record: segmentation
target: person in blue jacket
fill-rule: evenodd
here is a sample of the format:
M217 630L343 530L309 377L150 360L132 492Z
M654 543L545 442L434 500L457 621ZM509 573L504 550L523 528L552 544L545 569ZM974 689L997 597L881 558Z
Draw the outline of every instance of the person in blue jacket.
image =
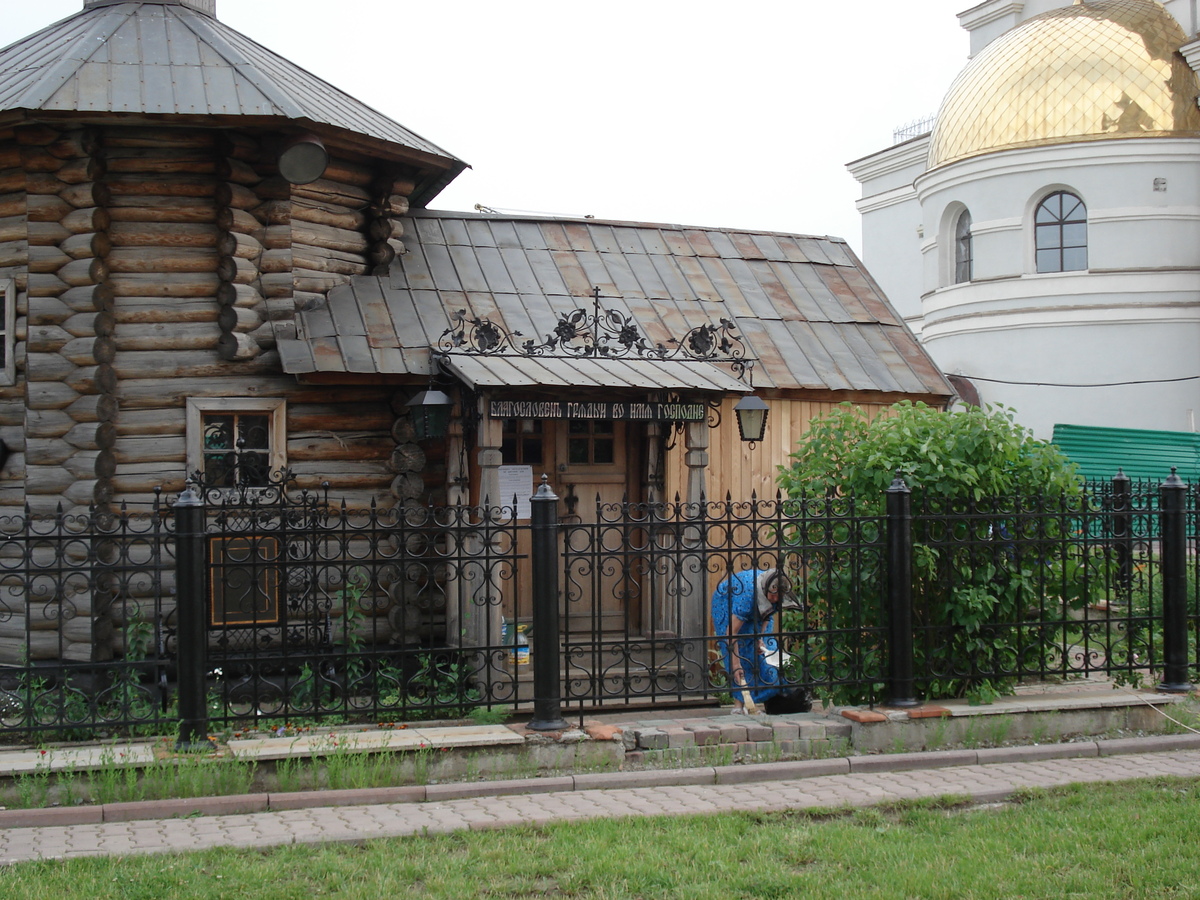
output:
M778 651L778 640L770 633L776 630L776 617L786 591L781 574L775 569L749 569L731 575L718 585L712 597L712 616L715 636L722 637L748 636L732 640L719 640L718 646L733 686L745 685L755 704L761 704L767 714L781 714L810 711L811 703L805 689L782 686L779 669L767 658ZM745 704L742 690L733 690L735 713L743 711Z

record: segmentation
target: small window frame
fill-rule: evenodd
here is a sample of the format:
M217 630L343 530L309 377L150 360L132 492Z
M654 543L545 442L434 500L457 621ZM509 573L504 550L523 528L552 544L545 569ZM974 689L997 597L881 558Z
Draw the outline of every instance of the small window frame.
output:
M268 429L268 467L270 473L278 472L286 466L286 400L279 398L188 398L186 402L187 456L187 475L204 471L203 438L203 422L205 414L253 414L269 416Z

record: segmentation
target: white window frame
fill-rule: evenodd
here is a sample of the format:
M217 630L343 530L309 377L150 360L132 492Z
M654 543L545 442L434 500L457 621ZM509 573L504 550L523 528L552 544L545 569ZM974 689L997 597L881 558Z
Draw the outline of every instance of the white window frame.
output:
M286 400L281 398L187 398L186 405L187 452L187 476L203 469L203 413L245 413L269 415L269 470L273 473L286 467Z
M953 263L952 284L970 284L974 279L974 245L973 220L969 209L964 207L959 212L954 221L951 238L953 245ZM964 235L963 226L966 222L966 229Z
M1032 272L1041 275L1088 272L1091 264L1091 210L1082 193L1071 186L1058 185L1045 190L1036 197L1031 209L1029 219L1031 232ZM1047 223L1041 227L1057 227L1059 240L1058 245L1043 249L1056 251L1058 255L1058 267L1043 270L1038 263L1038 213L1046 202L1056 195L1062 195L1074 198L1083 212L1082 221L1072 221L1065 217L1053 223ZM1066 245L1063 228L1067 224L1082 224L1084 229L1084 241L1082 245ZM1081 268L1063 268L1063 258L1065 250L1082 250L1085 258L1085 263Z
M12 278L0 278L0 291L3 295L4 306L3 311L3 319L0 325L3 330L0 339L3 343L4 361L3 365L0 369L0 384L11 385L16 383L15 356L15 328L17 297L16 281Z

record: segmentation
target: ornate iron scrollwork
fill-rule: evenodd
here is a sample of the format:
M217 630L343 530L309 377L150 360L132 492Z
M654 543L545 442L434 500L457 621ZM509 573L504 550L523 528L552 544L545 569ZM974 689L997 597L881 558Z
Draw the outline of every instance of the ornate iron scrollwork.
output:
M467 316L466 310L459 310L453 317L454 323L439 337L437 349L443 353L460 352L481 355L517 355L535 357L638 359L661 361L692 361L725 363L729 365L735 377L745 381L754 364L732 321L726 318L693 327L681 338L672 338L664 344L652 344L641 332L635 320L621 311L601 308L599 288L593 288L592 310L578 308L560 316L553 330L540 342L533 339L518 341L524 335L518 331L509 332L486 318Z

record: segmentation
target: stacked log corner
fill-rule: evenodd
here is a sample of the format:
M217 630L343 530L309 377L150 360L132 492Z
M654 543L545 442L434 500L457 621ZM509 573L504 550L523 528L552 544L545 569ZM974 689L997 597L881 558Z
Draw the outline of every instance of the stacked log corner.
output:
M400 252L412 182L399 172L335 157L321 180L298 187L283 181L257 135L235 131L114 125L80 127L32 125L0 130L0 277L16 281L15 385L0 384L0 434L12 453L0 477L0 513L146 512L159 496L168 500L182 489L188 466L187 398L281 398L286 400L287 461L301 489L329 485L329 494L354 507L428 501L427 460L412 437L406 409L394 409L395 387L306 385L282 372L276 342L297 336L295 310L325 303L330 291L359 275L383 275ZM117 550L93 547L91 587L71 599L71 616L39 613L36 632L25 609L0 629L0 663L20 664L25 656L98 661L123 652L126 629L146 608L138 586L104 574ZM389 632L386 608L369 627L376 641Z

